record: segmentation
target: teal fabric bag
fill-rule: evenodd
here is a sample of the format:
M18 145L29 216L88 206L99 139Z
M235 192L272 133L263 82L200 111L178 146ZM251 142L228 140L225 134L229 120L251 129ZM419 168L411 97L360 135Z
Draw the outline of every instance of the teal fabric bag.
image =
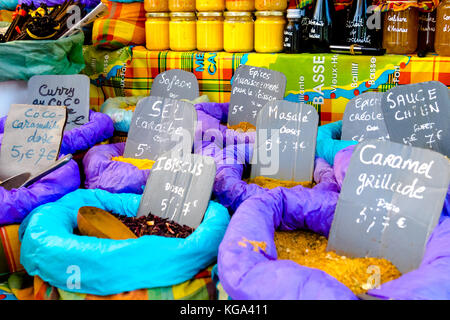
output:
M0 81L15 80L27 80L34 75L55 75L78 74L85 66L82 50L84 39L84 34L80 32L69 37L57 40L23 40L0 43Z
M75 235L73 231L77 226L77 212L81 206L95 206L111 212L128 216L135 216L139 206L141 195L131 194L113 194L100 189L88 190L80 189L65 196L58 201L41 206L32 211L20 226L19 233L21 244L21 262L30 276L37 275L53 286L69 291L99 295L109 295L139 289L169 286L189 280L216 260L219 245L224 235L230 219L227 209L218 203L211 201L202 223L190 236L185 239L156 236L143 236L137 239L115 240Z

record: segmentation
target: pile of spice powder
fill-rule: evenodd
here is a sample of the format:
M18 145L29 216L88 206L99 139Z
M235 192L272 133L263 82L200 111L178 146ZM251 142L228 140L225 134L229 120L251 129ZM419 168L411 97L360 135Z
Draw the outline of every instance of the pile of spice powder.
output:
M119 157L113 157L112 160L114 161L118 161L132 164L133 165L139 169L142 170L151 169L155 162L154 160L144 159L126 158L122 156L117 156Z
M194 232L194 229L188 226L179 224L166 218L162 218L154 215L150 213L148 216L142 216L138 218L130 217L115 214L111 213L124 224L138 237L146 235L154 235L175 238L185 238Z
M291 181L287 181L270 178L266 177L258 176L253 179L250 179L246 182L256 184L264 188L271 189L278 187L282 187L291 188L296 186L301 185L308 188L312 188L313 187L313 183L308 181L301 182Z
M239 132L249 132L256 131L256 126L248 122L240 122L239 124L231 126L228 126L229 129L232 129Z
M334 252L326 250L328 240L325 237L309 231L298 230L296 231L276 231L274 238L277 251L278 259L284 259L291 260L303 266L319 269L332 276L345 285L355 294L362 294L372 288L374 275L377 269L369 266L375 266L379 268L380 274L380 284L393 280L401 276L401 274L395 266L389 261L385 259L375 258L349 258L338 255Z

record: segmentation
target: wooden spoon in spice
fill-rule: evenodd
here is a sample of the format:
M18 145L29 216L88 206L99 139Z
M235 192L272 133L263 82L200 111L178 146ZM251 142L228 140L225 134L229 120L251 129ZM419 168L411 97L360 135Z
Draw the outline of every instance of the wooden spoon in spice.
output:
M80 208L77 216L78 228L82 236L83 235L117 240L130 239L134 239L138 237L123 223L108 212L96 207L86 206Z

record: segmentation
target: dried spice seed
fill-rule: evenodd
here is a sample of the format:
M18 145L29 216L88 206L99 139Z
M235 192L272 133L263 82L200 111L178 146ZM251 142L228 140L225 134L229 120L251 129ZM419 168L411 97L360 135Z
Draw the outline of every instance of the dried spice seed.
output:
M373 284L372 281L375 269L380 271L379 277L380 284L393 280L402 275L392 263L385 259L375 258L350 258L338 255L334 252L326 250L328 240L324 237L313 232L301 230L296 231L276 231L274 238L277 251L278 259L284 259L291 260L303 266L319 269L332 276L345 285L355 294L361 294L372 288Z
M138 237L146 235L155 235L176 238L185 238L189 236L195 229L185 225L181 226L181 225L173 221L171 221L166 218L162 218L154 215L150 213L148 216L143 216L138 218L130 217L123 216L111 213L116 217L132 231Z

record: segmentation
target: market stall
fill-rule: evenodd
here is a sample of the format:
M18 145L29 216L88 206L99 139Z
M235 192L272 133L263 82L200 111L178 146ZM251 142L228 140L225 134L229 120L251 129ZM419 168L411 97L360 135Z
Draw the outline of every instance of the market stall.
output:
M215 300L220 299L267 300L450 299L449 217L450 211L450 0L213 0L0 0L0 227L0 300Z

